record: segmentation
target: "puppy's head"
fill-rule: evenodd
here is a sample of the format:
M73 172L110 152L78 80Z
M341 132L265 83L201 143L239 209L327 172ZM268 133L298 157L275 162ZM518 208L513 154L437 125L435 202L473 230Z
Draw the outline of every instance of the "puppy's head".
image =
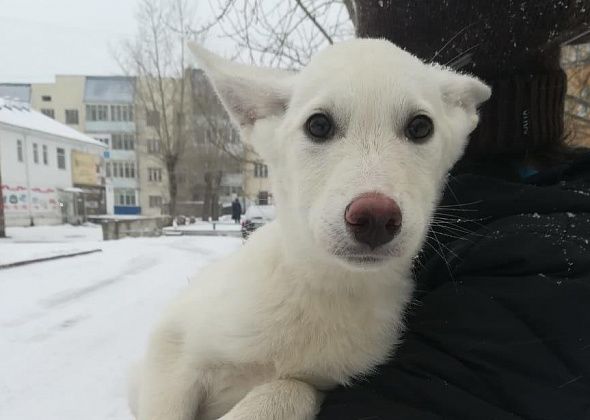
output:
M477 79L425 63L385 40L350 40L328 48L313 58L310 64L298 74L231 63L195 46L191 46L233 120L240 128L245 141L250 142L269 165L278 207L278 217L284 233L297 251L331 260L353 269L378 267L388 261L413 258L421 245L448 171L461 155L469 135L478 123L477 106L490 97L490 89Z

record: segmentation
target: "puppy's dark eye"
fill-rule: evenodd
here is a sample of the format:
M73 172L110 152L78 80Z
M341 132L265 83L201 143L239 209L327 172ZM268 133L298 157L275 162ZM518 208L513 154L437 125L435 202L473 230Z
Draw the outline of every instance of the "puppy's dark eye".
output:
M317 141L322 141L327 140L333 136L334 130L334 126L331 119L328 115L321 113L316 113L309 117L305 124L305 129L309 135L313 139Z
M428 116L424 115L417 115L411 119L407 126L406 125L405 134L407 138L413 141L422 141L430 137L434 130L434 125L432 120Z

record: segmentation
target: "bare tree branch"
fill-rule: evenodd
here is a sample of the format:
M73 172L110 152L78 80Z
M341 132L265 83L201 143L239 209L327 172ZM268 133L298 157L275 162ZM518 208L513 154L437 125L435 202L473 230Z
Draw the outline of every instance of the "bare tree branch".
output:
M233 0L232 7L227 8L228 0L217 0L217 9L224 13L215 30L235 43L237 55L248 62L292 69L301 67L309 62L312 55L324 46L353 36L354 30L350 17L355 8L348 10L344 0L287 0L279 2L265 2L261 0Z
M334 43L332 38L326 31L318 22L316 19L302 3L301 0L295 0L298 6L303 10L305 14L310 20L319 30L330 44Z

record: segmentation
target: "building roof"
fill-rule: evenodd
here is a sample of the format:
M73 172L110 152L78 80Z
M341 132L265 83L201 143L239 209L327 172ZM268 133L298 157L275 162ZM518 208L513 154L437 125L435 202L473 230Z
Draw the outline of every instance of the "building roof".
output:
M134 103L134 93L135 79L130 77L122 76L88 76L86 79L84 101L87 103Z
M0 123L11 126L35 131L92 145L102 147L106 147L106 145L55 120L46 116L41 113L31 109L29 105L25 103L0 98Z

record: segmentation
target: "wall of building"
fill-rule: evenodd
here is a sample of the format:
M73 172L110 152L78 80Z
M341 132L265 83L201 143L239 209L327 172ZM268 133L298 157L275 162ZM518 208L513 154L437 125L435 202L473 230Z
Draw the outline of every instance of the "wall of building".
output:
M52 109L54 112L54 119L75 129L81 132L85 132L85 108L83 102L86 76L76 76L58 75L55 79L55 83L37 83L31 84L31 106L38 111L45 109ZM66 110L76 110L78 113L78 124L66 122Z
M270 179L270 170L266 164L261 160L257 154L251 152L247 154L247 158L245 162L242 166L242 170L244 177L244 193L246 206L253 204L260 204L260 198L263 197L268 196L266 203L263 199L262 204L273 204L272 187Z
M146 150L140 155L139 166L139 180L142 192L140 202L143 210L143 214L150 216L158 216L163 214L163 205L169 202L169 190L168 177L166 169L162 162L161 158L157 154L150 153ZM154 177L153 171L159 171L160 177ZM139 144L142 151L147 146L144 144ZM152 171L152 176L150 180L150 171Z
M102 149L96 146L80 144L41 133L7 126L0 124L0 156L6 221L8 226L27 226L31 224L58 224L63 222L63 215L68 209L62 209L61 203L65 205L74 205L63 198L74 185L72 175L72 152L77 151L100 156ZM58 168L57 148L64 149L65 169ZM22 140L22 162L19 161L18 140ZM43 153L43 146L47 146L47 163L45 163ZM34 145L37 145L38 155L37 162L34 157Z

